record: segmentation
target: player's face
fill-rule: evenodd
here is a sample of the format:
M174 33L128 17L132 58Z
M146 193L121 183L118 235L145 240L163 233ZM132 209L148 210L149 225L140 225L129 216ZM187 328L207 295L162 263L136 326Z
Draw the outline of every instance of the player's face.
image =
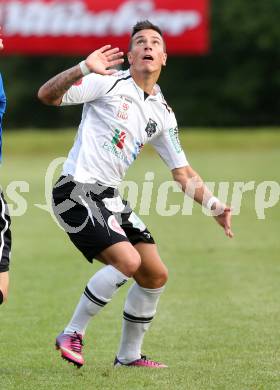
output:
M0 25L0 50L2 50L4 48L3 41L1 38L2 34L1 30L2 28Z
M128 54L128 60L130 64L135 70L150 73L160 71L162 66L165 66L167 57L163 40L160 34L153 30L149 29L145 29L140 31L133 36L132 41L132 46L130 51Z

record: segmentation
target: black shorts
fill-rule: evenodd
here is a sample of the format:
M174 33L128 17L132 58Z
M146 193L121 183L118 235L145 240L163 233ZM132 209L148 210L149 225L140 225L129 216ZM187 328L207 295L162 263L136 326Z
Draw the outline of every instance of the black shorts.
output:
M11 247L11 236L10 225L11 223L8 208L2 192L0 190L0 272L5 272L9 270L10 259Z
M108 247L116 243L124 241L128 241L133 245L139 242L145 242L154 244L154 240L144 224L131 209L126 201L122 200L117 189L104 186L98 183L92 184L85 184L74 181L72 176L61 176L53 188L53 211L60 225L69 236L74 245L81 251L88 261L92 262L94 257Z

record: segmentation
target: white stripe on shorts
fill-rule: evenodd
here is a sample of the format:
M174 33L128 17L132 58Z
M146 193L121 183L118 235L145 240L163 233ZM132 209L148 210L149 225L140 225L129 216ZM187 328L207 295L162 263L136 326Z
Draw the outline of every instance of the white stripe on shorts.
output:
M1 215L1 216L5 222L5 225L0 234L1 236L0 256L0 261L1 263L2 257L4 246L4 235L8 228L9 224L8 220L5 217L5 208L6 210L5 204L2 197L2 193L0 193L0 199L2 208Z

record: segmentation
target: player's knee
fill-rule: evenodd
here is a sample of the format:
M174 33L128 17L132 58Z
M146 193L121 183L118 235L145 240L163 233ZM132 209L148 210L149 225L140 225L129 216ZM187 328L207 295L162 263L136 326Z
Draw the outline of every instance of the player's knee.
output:
M137 252L132 255L134 256L129 256L126 260L124 265L125 269L126 272L124 272L127 276L131 277L135 274L139 267L141 263L141 258L140 256Z
M152 284L153 282L153 287L151 288L158 288L162 287L167 283L168 277L168 271L166 267L164 265L157 273L153 279Z
M143 281L142 279L142 286L147 288L154 289L160 288L164 286L167 282L168 278L168 271L167 269L163 264L162 267L152 274L150 275L148 279L146 278L145 277Z
M168 280L168 269L165 267L164 271L162 272L161 277L162 286L166 284Z

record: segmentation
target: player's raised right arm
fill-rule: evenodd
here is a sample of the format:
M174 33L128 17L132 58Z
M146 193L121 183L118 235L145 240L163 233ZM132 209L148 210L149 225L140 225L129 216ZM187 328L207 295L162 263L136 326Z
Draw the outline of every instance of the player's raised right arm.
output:
M61 104L62 98L69 88L77 81L83 77L83 74L80 66L77 65L55 76L42 85L38 92L38 97L44 104L58 106Z
M72 85L84 76L93 72L102 75L112 75L117 70L108 68L121 64L123 61L123 52L120 52L118 47L111 49L111 45L106 45L90 54L86 59L79 64L55 76L45 83L38 91L38 97L44 104L58 106L60 105L64 94L65 94Z

